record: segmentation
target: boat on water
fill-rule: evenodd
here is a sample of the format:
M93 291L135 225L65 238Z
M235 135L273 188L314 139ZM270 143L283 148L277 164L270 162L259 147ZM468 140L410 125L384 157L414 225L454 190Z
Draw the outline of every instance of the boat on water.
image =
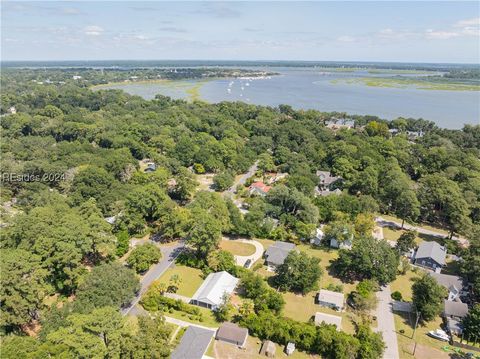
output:
M440 329L436 329L438 330L430 331L428 333L429 336L439 340L445 341L449 341L450 339L449 335L444 331Z

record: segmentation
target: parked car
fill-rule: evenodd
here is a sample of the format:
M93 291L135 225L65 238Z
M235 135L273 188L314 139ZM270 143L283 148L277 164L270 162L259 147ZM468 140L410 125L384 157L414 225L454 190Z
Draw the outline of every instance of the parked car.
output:
M252 261L251 259L247 259L247 260L244 265L245 266L243 267L248 269L250 266L252 262Z

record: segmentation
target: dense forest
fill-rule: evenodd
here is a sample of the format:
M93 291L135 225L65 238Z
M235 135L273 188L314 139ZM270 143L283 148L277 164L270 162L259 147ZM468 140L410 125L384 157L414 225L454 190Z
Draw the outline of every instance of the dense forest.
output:
M209 251L215 248L222 233L295 242L310 238L320 223L328 223L332 230L361 220L360 214L391 214L410 223L422 222L447 230L451 236L463 236L470 241L470 248L461 248L454 240L444 240L450 250L464 257L462 275L475 285L476 294L480 295L479 269L480 237L480 126L467 125L461 130L444 130L425 120L399 118L390 122L373 116L360 116L293 109L286 104L275 108L228 102L213 104L175 100L159 95L150 101L115 90L91 90L91 85L135 76L158 76L149 70L112 71L84 70L5 69L1 78L2 229L1 238L2 273L0 294L1 308L1 325L5 339L5 356L12 357L20 350L27 357L87 357L92 350L100 357L150 357L150 350L167 357L169 332L160 318L143 317L133 324L117 310L129 302L138 288L138 280L133 270L119 264L116 259L127 252L129 237L152 233L165 242L186 237L190 242L197 262L208 262ZM197 191L196 173L216 173L218 188L227 188L235 175L246 172L257 160L259 171L288 173L288 177L263 197L247 198L249 212L243 215L233 202L213 192ZM333 175L342 177L341 194L333 196L314 196L318 170L330 171ZM354 128L331 130L326 123L347 117L354 121ZM50 305L52 297L61 297L65 305L54 310ZM148 174L141 167L145 161L156 163L156 170ZM21 335L40 327L38 339ZM261 326L253 317L244 325ZM104 220L108 217L116 218L113 225Z

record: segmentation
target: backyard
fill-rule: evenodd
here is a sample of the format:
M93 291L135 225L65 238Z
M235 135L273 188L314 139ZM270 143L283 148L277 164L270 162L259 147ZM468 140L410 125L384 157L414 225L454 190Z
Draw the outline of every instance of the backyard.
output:
M233 254L233 255L244 256L249 256L254 254L256 249L254 245L237 241L233 240L222 240L219 244L220 249L227 251Z

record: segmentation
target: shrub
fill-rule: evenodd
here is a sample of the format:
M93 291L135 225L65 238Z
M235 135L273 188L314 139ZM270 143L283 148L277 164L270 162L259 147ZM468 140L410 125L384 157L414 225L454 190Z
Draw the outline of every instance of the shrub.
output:
M400 301L402 300L402 294L398 291L396 291L391 294L391 298L395 300Z

